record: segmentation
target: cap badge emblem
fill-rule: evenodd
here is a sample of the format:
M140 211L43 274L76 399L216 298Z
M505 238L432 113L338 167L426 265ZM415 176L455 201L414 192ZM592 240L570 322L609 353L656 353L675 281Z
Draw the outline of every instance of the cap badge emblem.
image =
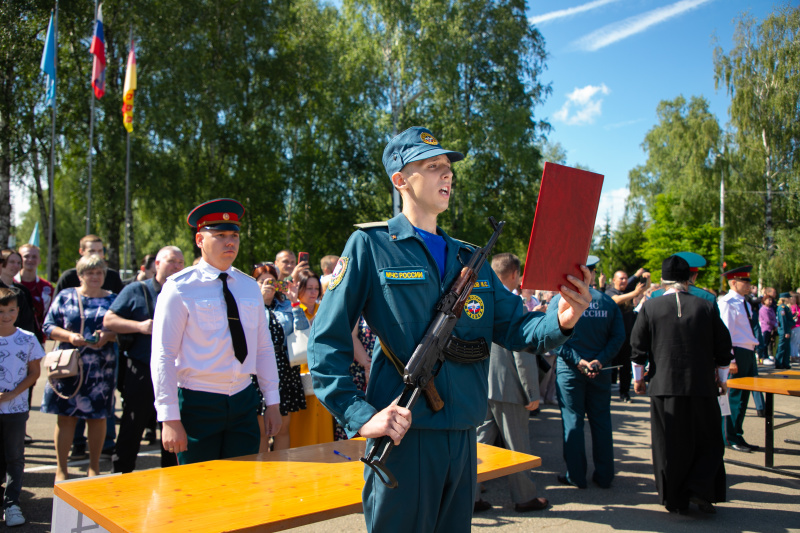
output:
M431 145L437 145L439 144L436 138L431 135L431 134L424 132L420 134L420 136L421 140L425 143Z
M227 213L223 213L222 217L224 220L228 220L230 219L230 215Z

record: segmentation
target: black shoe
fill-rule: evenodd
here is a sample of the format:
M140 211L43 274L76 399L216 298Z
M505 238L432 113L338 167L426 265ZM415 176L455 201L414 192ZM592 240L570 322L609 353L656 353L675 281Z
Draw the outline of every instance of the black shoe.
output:
M527 502L519 504L515 504L514 509L518 512L522 512L537 511L545 509L549 506L549 502L546 498L538 497Z
M88 456L86 452L86 448L85 445L73 445L71 454L69 458L70 461L82 460L87 458Z
M620 401L622 401L624 403L630 403L631 401L629 394L621 394L620 397Z
M144 441L147 441L148 445L152 445L156 444L157 440L155 431L149 429L145 431L143 438Z
M760 446L757 445L753 445L745 442L743 445L748 448L752 451L756 451L760 450Z
M474 513L478 513L486 511L492 509L492 504L484 500L480 499L474 503Z
M558 481L562 484L575 487L580 489L584 489L587 487L582 487L574 483L569 479L567 475L558 474L557 477Z
M765 411L762 409L757 409L757 415L758 417L765 418Z
M744 453L751 453L752 449L749 447L745 445L741 444L734 444L730 445L730 447L735 450Z
M688 505L684 507L673 507L669 505L665 505L666 510L671 513L676 513L682 515L688 514L689 510Z
M701 512L708 514L716 514L716 510L712 504L704 499L697 496L690 497L690 502L696 504Z
M34 443L34 439L30 436L31 435L25 434L24 441L24 445L27 446L28 446Z

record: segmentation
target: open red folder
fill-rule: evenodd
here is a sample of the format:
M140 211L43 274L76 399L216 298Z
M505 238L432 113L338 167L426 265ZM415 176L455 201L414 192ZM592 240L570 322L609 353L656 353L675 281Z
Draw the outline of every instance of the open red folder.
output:
M521 287L527 289L559 291L562 284L574 288L565 277L569 274L584 279L579 266L585 264L591 244L604 176L591 172L546 162L544 168L522 280Z

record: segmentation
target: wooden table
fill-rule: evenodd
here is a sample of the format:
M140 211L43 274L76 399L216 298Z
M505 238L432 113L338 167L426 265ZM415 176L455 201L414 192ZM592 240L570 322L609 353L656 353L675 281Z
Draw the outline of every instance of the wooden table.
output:
M149 533L163 532L279 531L362 511L363 463L357 459L363 455L366 443L362 438L231 459L206 462L189 465L56 483L54 490L53 531L98 531L97 526L83 524L84 516L110 532L145 531ZM541 466L541 458L478 443L478 482ZM57 503L71 507L77 522L57 518ZM352 459L335 454L334 450Z
M778 394L790 396L800 396L800 371L789 370L782 372L761 375L756 377L746 377L729 379L727 384L731 388L765 393L765 463L764 467L730 459L724 459L729 463L747 467L754 468L792 477L800 478L800 473L774 468L774 430L798 423L800 419L792 420L776 426L774 424L774 394Z

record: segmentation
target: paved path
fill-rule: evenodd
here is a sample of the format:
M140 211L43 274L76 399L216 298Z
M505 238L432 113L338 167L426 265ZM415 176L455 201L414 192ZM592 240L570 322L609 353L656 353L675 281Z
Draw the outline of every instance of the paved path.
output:
M555 477L562 470L560 413L555 406L545 406L539 416L530 420L534 453L542 457L543 465L535 470L541 496L549 498L552 505L547 511L522 514L514 512L505 480L501 479L488 482L482 498L493 503L494 508L473 519L473 531L506 532L551 530L571 533L607 531L659 531L704 533L749 531L756 532L800 532L800 480L751 469L728 465L728 502L718 505L718 515L708 516L695 511L688 516L670 515L659 504L653 481L649 442L649 400L638 396L630 405L612 401L612 419L614 431L616 479L611 489L600 489L593 485L584 490L559 485ZM22 509L29 522L14 530L22 533L48 531L51 519L55 456L52 439L56 417L38 412L44 386L43 377L34 390L34 405L28 425L28 432L36 441L26 448L26 472L23 482ZM800 440L800 424L776 431L776 447L795 454L776 454L775 465L800 472L800 448L783 442L786 437ZM365 531L363 516L358 514L291 530L297 533L340 533ZM746 439L753 444L764 445L764 420L755 416L752 402L745 424ZM800 398L776 397L776 423L800 416ZM136 464L140 469L158 467L159 461L156 446L142 446L143 455ZM763 453L746 454L726 449L727 456L763 466ZM86 476L86 460L70 469L74 477ZM102 461L101 468L110 471L110 461ZM591 440L587 427L587 444Z

